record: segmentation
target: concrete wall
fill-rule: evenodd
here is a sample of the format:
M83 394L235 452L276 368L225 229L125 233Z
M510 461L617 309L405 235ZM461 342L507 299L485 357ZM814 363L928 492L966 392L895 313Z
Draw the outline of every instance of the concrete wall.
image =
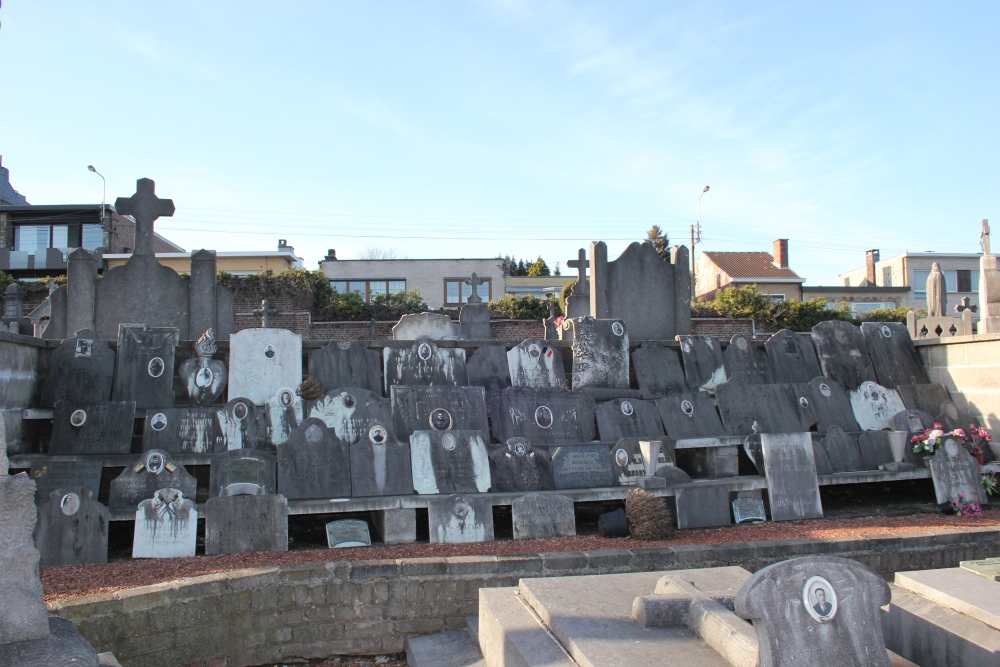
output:
M984 334L915 342L931 382L943 384L956 405L979 419L981 423L992 431L1000 430L1000 334Z
M39 400L43 363L47 358L45 341L30 337L0 331L0 425L4 430L0 435L0 446L6 441L7 454L17 454L29 451L31 438L25 422L21 418L22 409L36 406Z

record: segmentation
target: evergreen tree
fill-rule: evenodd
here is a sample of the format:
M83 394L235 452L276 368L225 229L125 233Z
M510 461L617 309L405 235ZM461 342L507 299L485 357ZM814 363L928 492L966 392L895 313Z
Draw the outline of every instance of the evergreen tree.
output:
M517 265L517 271L516 276L528 276L528 271L526 266L524 260L520 260Z
M528 276L551 276L550 271L547 265L541 257L539 256L535 262L528 268L527 273Z
M654 224L647 234L647 240L651 242L659 255L668 260L670 256L669 244L669 240L665 232L659 226Z

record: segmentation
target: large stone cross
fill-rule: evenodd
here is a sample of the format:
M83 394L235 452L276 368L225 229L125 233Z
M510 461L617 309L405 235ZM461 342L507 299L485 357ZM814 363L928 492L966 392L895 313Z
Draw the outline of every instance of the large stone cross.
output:
M477 288L481 285L483 281L480 278L477 273L473 272L470 278L465 280L465 284L471 286L472 293L467 300L467 303L481 303L482 299L478 294Z
M990 229L988 224L988 220L984 219L982 222L981 241L982 248L985 255L991 255L990 242Z
M275 309L270 307L269 300L264 298L261 302L261 308L257 310L252 311L252 314L261 316L261 328L270 328L270 315L279 312Z
M118 197L114 206L119 214L130 215L135 219L135 238L133 252L133 256L154 256L154 221L161 216L172 217L176 208L171 199L160 199L155 194L155 184L153 180L147 178L137 179L136 193L130 198Z
M978 306L974 305L970 305L970 297L963 297L958 305L954 307L955 312L961 315L963 311L968 310L974 313L978 311Z
M578 273L578 284L582 284L586 282L586 271L589 266L588 260L586 256L586 250L582 248L578 250L578 259L566 261L568 267L577 269Z

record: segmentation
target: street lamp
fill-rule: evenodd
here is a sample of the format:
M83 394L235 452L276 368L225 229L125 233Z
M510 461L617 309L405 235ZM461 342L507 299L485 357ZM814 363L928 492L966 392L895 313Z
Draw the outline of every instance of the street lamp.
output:
M701 241L701 197L710 190L710 186L706 185L699 196L698 201L698 220L696 225L691 225L691 281L692 297L696 296L697 292L696 280L695 255L695 245Z
M106 181L105 177L96 170L93 165L88 165L88 170L96 174L102 178L102 198L101 221L103 227L105 220L106 196Z

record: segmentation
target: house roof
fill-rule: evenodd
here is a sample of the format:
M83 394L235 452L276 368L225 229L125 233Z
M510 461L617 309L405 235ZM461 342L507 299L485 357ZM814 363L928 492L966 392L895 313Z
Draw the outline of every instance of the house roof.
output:
M772 254L764 252L716 252L709 251L701 253L732 279L744 280L749 279L767 279L772 281L786 279L790 282L803 282L802 278L792 270L779 268L774 265Z

